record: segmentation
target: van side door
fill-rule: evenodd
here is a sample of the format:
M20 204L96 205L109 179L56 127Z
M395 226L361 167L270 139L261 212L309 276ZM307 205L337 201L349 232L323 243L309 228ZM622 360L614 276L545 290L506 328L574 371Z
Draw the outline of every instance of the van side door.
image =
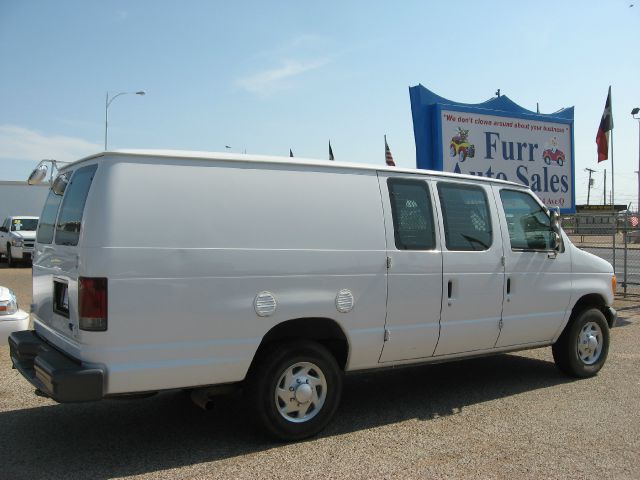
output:
M438 340L442 293L442 255L438 228L433 206L434 200L432 187L426 176L417 175L398 175L386 172L378 173L384 213L387 248L387 315L385 327L385 341L379 362L407 360L432 356Z
M493 192L490 184L443 179L436 182L438 210L442 219L443 255L443 301L440 338L435 352L435 356L489 349L493 348L499 334L504 286L503 245Z
M550 219L546 210L530 192L514 188L494 186L500 218L503 225L502 231L505 248L505 299L503 309L503 327L496 346L507 346L547 341L552 339L563 321L570 303L572 284L570 250L555 252L552 242L553 233L550 228Z

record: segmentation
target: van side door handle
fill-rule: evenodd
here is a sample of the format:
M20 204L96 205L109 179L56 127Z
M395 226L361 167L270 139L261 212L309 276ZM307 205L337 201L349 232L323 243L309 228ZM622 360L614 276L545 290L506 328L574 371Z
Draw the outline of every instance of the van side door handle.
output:
M453 290L452 280L449 280L448 283L447 292L448 290L448 305L451 306L453 302L452 295L452 288Z
M510 302L511 287L511 278L507 278L506 291L506 301L509 302Z

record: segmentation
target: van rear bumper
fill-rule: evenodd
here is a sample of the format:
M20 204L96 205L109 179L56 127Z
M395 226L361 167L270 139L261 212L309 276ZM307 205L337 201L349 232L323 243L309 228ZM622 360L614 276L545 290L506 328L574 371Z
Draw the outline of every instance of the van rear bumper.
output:
M10 354L13 365L28 381L47 396L60 403L94 401L103 399L103 371L96 368L83 367L80 363L48 344L32 331L26 330L12 333L9 337Z

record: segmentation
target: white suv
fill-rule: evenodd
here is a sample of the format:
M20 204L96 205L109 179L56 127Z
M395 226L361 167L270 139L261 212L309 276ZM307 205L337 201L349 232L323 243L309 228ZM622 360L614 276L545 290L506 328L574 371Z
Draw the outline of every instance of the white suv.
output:
M5 219L0 229L0 254L6 256L9 268L14 266L17 261L31 262L33 254L37 227L39 218L31 216L10 216Z

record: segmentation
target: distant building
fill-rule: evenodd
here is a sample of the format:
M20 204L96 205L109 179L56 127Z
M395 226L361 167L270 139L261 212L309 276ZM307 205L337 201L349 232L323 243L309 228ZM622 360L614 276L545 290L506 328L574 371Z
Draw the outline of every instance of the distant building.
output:
M38 216L41 214L48 192L49 186L47 183L32 186L23 181L0 181L0 222L10 215Z
M611 234L616 223L617 217L614 213L619 213L627 210L627 205L577 205L576 210L577 214L575 220L575 234L599 234L606 235Z

